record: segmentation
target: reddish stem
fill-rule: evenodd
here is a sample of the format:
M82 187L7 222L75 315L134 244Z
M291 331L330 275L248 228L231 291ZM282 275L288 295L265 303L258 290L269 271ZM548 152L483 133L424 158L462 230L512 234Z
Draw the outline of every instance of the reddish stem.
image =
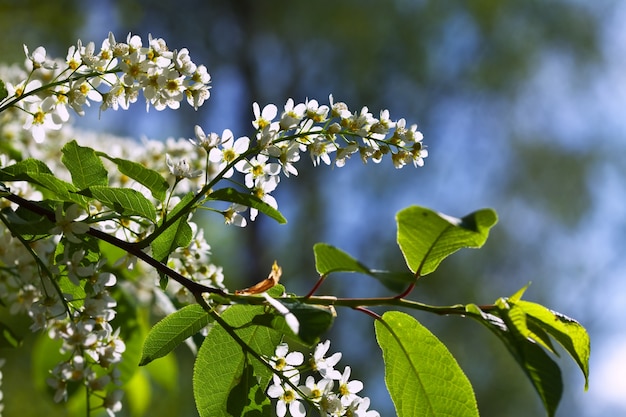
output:
M314 295L315 293L319 288L326 277L326 275L320 275L320 277L316 283L310 291L304 297L304 298L308 298Z

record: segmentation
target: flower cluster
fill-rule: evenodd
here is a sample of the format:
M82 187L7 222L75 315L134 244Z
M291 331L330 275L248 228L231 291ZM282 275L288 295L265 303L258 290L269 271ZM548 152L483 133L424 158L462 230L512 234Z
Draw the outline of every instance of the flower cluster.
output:
M304 356L300 351L289 352L288 344L281 344L276 348L275 355L269 360L276 372L273 376L273 380L267 391L268 396L277 400L276 405L276 410L278 417L284 417L288 410L292 417L304 417L306 413L305 401L318 409L322 416L335 417L343 416L356 417L379 417L379 413L373 410L368 410L370 403L369 397L361 397L357 394L364 388L362 382L357 380L350 380L351 369L347 365L342 373L334 368L341 358L341 353L337 352L326 358L330 345L330 341L326 341L316 346L308 364L304 364ZM307 370L311 371L320 378L318 379L313 375L308 375L301 386L302 373Z
M428 153L422 144L423 137L415 125L407 126L405 119L390 121L388 110L382 110L378 119L365 106L359 112L351 112L344 102L334 102L331 94L328 105L320 105L315 99L296 104L289 98L280 116L275 104L268 104L262 110L257 102L253 104L254 119L252 124L256 131L255 142L245 136L235 139L233 133L228 128L221 134L213 132L207 135L200 126L195 126L195 137L189 141L206 152L206 182L217 179L232 177L235 171L243 176L243 182L250 193L272 207L277 209L277 202L271 194L278 186L281 176L299 175L295 164L300 161L301 153L308 153L314 165L333 165L332 154L335 166L342 167L352 155L358 153L363 162L371 161L378 163L389 153L393 164L397 169L409 164L422 166ZM177 163L167 162L173 175L192 179L201 175L199 171L192 169L184 159ZM243 205L235 204L223 212L227 223L244 227L247 223L240 213L247 209ZM254 220L258 213L256 209L250 208L250 219Z
M119 108L126 109L138 99L139 92L143 93L147 109L153 107L158 110L179 108L184 99L197 110L210 96L209 86L211 78L205 66L194 64L186 48L171 51L163 39L149 36L146 46L139 36L129 34L124 42L118 42L111 32L98 49L92 41L84 45L80 40L69 49L65 60L48 58L45 48L40 46L30 53L28 47L24 46L27 70L17 82L5 82L8 96L0 101L0 111L12 106L23 111L28 115L23 127L30 131L34 140L39 143L44 141L48 132L60 129L69 119L69 107L79 115L84 115L84 108L90 106L92 102L100 102L100 111L111 108L115 110Z

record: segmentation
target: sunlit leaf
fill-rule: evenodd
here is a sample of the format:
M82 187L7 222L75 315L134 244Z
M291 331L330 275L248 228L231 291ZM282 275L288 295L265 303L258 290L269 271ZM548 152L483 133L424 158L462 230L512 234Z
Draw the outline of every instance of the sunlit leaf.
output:
M319 274L324 276L334 272L354 272L368 275L376 279L388 288L394 291L401 291L406 288L408 284L412 283L415 279L413 274L408 272L394 272L375 270L370 269L362 263L355 259L345 252L331 245L324 243L318 243L314 245L314 250L316 269Z
M150 169L139 163L119 158L113 158L99 151L98 156L106 158L115 163L121 173L136 181L146 187L151 193L154 198L160 201L165 201L166 193L169 188L169 184L161 174L154 170Z
M260 387L265 387L271 377L271 372L254 358L244 352L242 348L225 329L216 324L208 334L198 352L193 372L193 390L199 417L227 417L232 415L229 408L236 404L236 408L241 409L252 407L250 394ZM261 355L271 357L281 339L280 333L268 327L252 324L255 316L264 314L264 306L240 305L230 306L221 316L225 321L248 346ZM254 385L246 385L244 390L240 384L242 378ZM250 367L252 368L255 378L249 378ZM262 406L264 400L256 402Z
M81 191L81 194L94 198L123 216L140 216L152 221L156 221L156 210L154 206L143 194L136 190L128 188L122 188L103 186L93 186Z
M484 313L480 316L476 315L471 315L498 336L513 356L529 379L539 396L545 409L550 417L554 416L562 395L563 387L561 372L559 367L539 344L520 333L514 322L514 318L510 317L508 308L500 308L492 313ZM474 306L473 311L477 310L478 306Z
M346 272L356 272L365 274L369 274L369 269L358 261L343 251L331 245L323 243L318 243L313 246L314 251L316 268L317 272L321 275L326 275L332 272L337 272L341 271Z
M412 317L404 313L393 311L384 313L381 321L376 321L375 326L377 340L382 350L385 364L385 380L398 417L433 416L453 416L457 417L470 416L474 417L478 416L477 404L471 384L448 349L435 336Z
M102 162L93 149L86 147L79 146L74 139L63 146L61 150L63 155L61 161L69 171L71 175L73 184L79 189L82 189L93 186L108 186L108 174Z
M466 247L477 248L482 246L487 239L490 228L496 224L497 220L496 213L490 209L483 209L470 214L462 218L456 218L439 213L423 207L414 206L401 210L396 217L398 229L397 240L410 270L422 276L433 272L446 257L460 249Z
M7 166L0 169L0 181L28 180L28 174L42 173L47 174L52 174L52 172L44 162L32 158L28 158L11 165Z
M75 202L86 208L87 200L84 196L75 193L79 190L72 184L62 180L52 173L48 167L42 162L38 160L29 158L12 165L0 169L0 181L8 182L17 181L29 181L49 191L50 197L61 200Z
M274 411L275 409L270 400L265 393L265 387L259 384L254 373L254 368L247 363L237 383L231 390L226 403L226 410L229 416L254 417L275 417Z
M185 340L194 335L209 324L212 320L209 314L199 305L195 304L186 306L164 318L152 327L144 343L142 357L139 363L140 366L145 365L158 358L165 356Z
M575 320L556 312L536 303L520 300L513 304L522 309L525 313L529 321L535 324L548 333L556 340L560 343L576 362L580 368L585 378L585 389L588 389L590 345L590 341L588 333L582 325Z
M185 247L191 242L192 236L192 230L187 220L187 216L183 215L168 227L153 241L151 245L153 257L159 261L164 261L177 247ZM168 217L173 217L178 213L190 202L193 197L193 193L188 193L179 202L168 214Z
M548 335L539 327L531 325L533 323L528 323L527 316L523 309L513 304L509 306L508 314L509 318L519 334L525 338L530 338L552 353L556 354L556 353Z
M234 203L253 208L282 224L287 222L281 213L276 209L272 207L254 195L242 193L232 188L223 188L213 191L209 196L210 199Z

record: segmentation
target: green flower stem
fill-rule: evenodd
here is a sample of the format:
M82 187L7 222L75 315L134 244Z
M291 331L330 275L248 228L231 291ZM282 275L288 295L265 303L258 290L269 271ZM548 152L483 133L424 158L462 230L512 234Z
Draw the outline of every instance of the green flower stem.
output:
M52 82L41 86L25 93L13 99L0 107L0 113L15 105L20 101L27 97L31 96L43 91L50 89L59 85L68 84L72 81L75 81L81 79L89 79L102 76L107 74L116 73L120 71L120 67L102 72L95 72L84 74L78 74L75 72L71 75L63 80L57 81Z

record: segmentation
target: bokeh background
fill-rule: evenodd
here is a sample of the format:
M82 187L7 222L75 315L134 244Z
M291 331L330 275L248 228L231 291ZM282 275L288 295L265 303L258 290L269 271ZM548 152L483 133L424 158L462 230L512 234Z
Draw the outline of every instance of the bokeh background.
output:
M355 158L342 169L323 167L313 170L305 159L299 164L300 176L282 182L275 196L289 223L281 226L262 218L246 229L226 228L218 218L202 218L217 263L224 266L228 282L247 285L264 276L275 258L284 268L283 282L290 291L304 293L315 281L312 244L322 241L339 246L372 267L398 270L404 266L395 241L395 212L414 203L460 217L483 206L497 209L500 220L483 250L461 252L445 261L438 271L422 280L411 297L431 304L490 303L533 281L525 297L578 319L590 332L592 343L590 390L583 392L583 377L568 356L560 358L566 390L557 416L626 416L626 282L626 161L626 3L618 1L450 0L238 1L164 0L156 1L0 0L0 61L23 62L23 42L32 49L43 44L51 55L63 57L76 40L101 42L111 30L121 41L128 32L165 38L171 49L189 48L193 61L207 65L214 81L211 98L202 109L145 113L141 105L128 112L91 112L76 122L82 126L137 138L192 137L195 123L215 133L230 127L238 136L252 134L252 102L282 106L289 96L298 101L313 97L324 103L330 93L356 110L365 104L376 114L382 108L419 125L430 154L424 168L396 170L388 164L362 166ZM544 414L538 398L510 355L494 336L472 321L421 314L414 315L447 344L474 384L482 416L532 416ZM341 311L331 334L331 349L343 351L342 365L351 365L382 416L395 415L383 381L383 369L370 318L352 311ZM3 369L5 416L63 415L40 395L32 402L34 388L29 383L28 339L25 353L0 352L9 361ZM154 387L149 416L196 416L191 393L192 357L182 348L177 355L179 379L167 389ZM384 288L364 277L340 276L324 284L322 292L361 297L388 294Z

